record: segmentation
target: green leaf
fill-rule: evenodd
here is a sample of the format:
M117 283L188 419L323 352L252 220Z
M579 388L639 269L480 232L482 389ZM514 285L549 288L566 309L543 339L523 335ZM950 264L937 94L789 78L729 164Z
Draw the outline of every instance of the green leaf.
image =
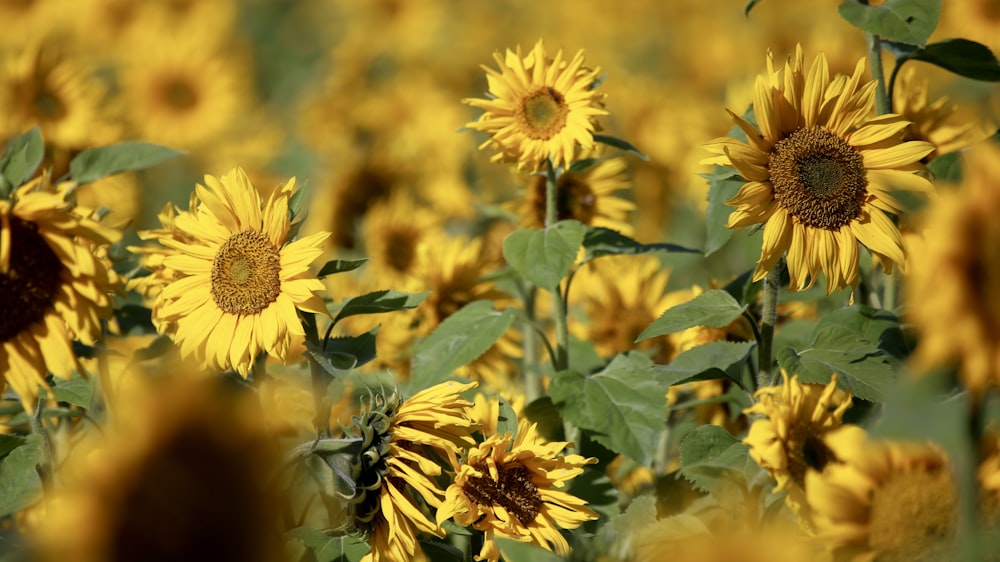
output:
M516 309L508 308L502 311L495 310L491 301L485 300L477 300L466 305L440 323L429 336L420 342L415 355L411 377L411 391L415 392L445 380L454 370L475 360L489 349L513 323L516 317Z
M567 172L570 173L581 174L586 172L594 166L600 161L598 158L585 158L587 159L578 160L573 162Z
M81 184L89 183L105 177L124 172L145 169L170 159L180 156L186 153L163 146L139 141L127 141L109 145L85 150L81 152L70 162L69 169L70 177Z
M648 161L649 157L640 151L630 143L622 139L608 135L596 134L593 137L594 141L631 153L644 161Z
M941 8L941 0L888 0L877 6L866 5L854 0L846 0L838 6L839 14L848 22L864 31L895 41L917 45L924 45L937 26Z
M26 438L21 436L6 434L0 434L0 460L6 457L9 453L22 445L26 442Z
M558 408L553 402L550 396L544 396L535 400L526 406L524 410L524 416L531 422L537 424L537 429L546 440L551 441L564 441L565 439L563 420Z
M889 355L868 342L859 339L856 333L837 325L818 328L811 346L800 351L790 347L779 350L777 355L779 364L789 375L798 374L801 382L822 384L829 382L833 373L837 373L843 385L850 389L856 397L871 401L881 401L894 378L894 366Z
M329 338L320 348L308 343L306 354L332 376L337 377L374 359L376 355L376 334L381 326L377 326L371 330L358 336L344 336Z
M667 310L640 334L636 342L659 336L676 332L697 326L722 328L741 316L746 307L735 300L730 294L723 290L711 290L703 293L686 302L682 303Z
M557 555L530 542L523 542L501 537L497 537L496 542L500 550L503 560L507 561L526 562L563 562L565 558Z
M748 0L744 8L745 17L749 17L751 10L762 0Z
M976 80L993 82L1000 81L1000 62L988 47L980 43L966 39L955 38L929 44L917 50L910 55L910 59L924 61L943 68L955 74Z
M432 292L426 291L419 293L409 293L393 290L379 290L359 296L349 298L341 307L335 316L333 322L335 324L344 318L355 315L383 313L415 308Z
M624 255L647 254L657 252L675 252L700 253L700 251L669 243L642 244L629 237L611 229L600 227L588 227L582 243L585 250L583 264L605 255Z
M60 402L64 402L87 409L91 408L93 393L93 387L90 381L84 378L78 373L74 371L73 376L70 380L56 378L53 391L56 400Z
M0 462L0 517L11 514L27 506L37 498L41 490L41 483L36 467L42 455L42 437L38 434L31 434L25 440L24 444L14 449Z
M290 197L288 203L288 218L291 223L299 214L305 201L308 191L305 184L294 191Z
M961 152L956 151L936 157L927 164L927 168L931 172L936 183L945 183L956 184L961 182L963 176L962 171Z
M45 147L39 128L37 126L22 134L11 138L0 155L0 196L5 196L12 190L20 186L33 176L36 170L43 160Z
M363 556L369 552L370 548L367 542L358 536L353 535L331 536L319 531L305 527L297 527L288 531L289 536L302 542L313 554L316 562L359 562Z
M518 425L518 420L516 412L507 400L502 395L497 395L499 409L497 425L497 432L502 435L508 433L516 437Z
M745 360L756 346L755 342L720 342L707 343L690 349L680 354L667 366L654 366L654 372L661 384L668 386L696 380L704 380L728 378L740 385L744 384L740 375Z
M609 449L623 454L644 465L650 465L662 429L666 421L666 388L653 375L653 363L645 356L638 353L630 353L615 357L604 370L590 376L571 371L557 373L550 384L549 391L553 401L560 409L562 416L579 427L594 432L592 438Z
M724 246L732 236L733 230L726 226L730 215L735 209L724 203L736 195L745 182L740 176L730 176L726 178L709 179L708 205L706 211L706 229L707 233L704 252L707 257Z
M543 229L517 230L506 237L503 243L503 253L509 264L532 283L553 293L576 259L578 251L584 239L586 228L582 223L574 220L565 220Z
M709 424L699 426L685 437L680 446L681 475L691 482L696 489L718 495L724 486L734 483L746 488L748 482L759 469L755 462L748 455L749 448L721 427Z
M144 361L154 359L163 355L175 347L172 339L169 335L164 334L154 338L152 342L146 347L136 350L133 354L133 360L138 361Z
M368 261L368 258L361 258L363 259L347 260L330 260L321 268L317 275L318 278L322 278L328 275L346 272L360 268L364 263Z

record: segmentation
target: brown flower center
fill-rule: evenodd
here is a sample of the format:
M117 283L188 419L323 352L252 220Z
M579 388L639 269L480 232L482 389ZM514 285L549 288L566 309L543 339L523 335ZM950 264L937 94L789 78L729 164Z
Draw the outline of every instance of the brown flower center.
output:
M393 228L386 237L386 250L385 254L388 265L395 271L399 273L409 273L415 262L417 245L419 238L419 233L415 229L403 228Z
M514 117L521 127L523 132L530 138L538 140L549 140L562 130L566 123L569 109L562 94L553 88L547 86L536 89L523 97L514 112Z
M591 226L596 213L597 197L591 188L584 174L565 173L558 179L556 198L558 220L565 220L574 219ZM539 226L544 224L546 209L546 179L542 176L533 176L531 186L533 195L532 199L534 206L533 210L535 215L534 219Z
M814 430L807 426L792 427L789 438L788 463L788 471L793 481L800 487L804 488L805 476L808 468L821 472L826 465L839 460L834 453Z
M38 232L34 224L12 216L9 219L9 230L5 234L10 237L10 258L8 271L0 274L0 309L3 313L3 320L0 324L0 344L10 341L30 326L41 321L53 307L53 302L62 283L61 278L64 267L58 257Z
M197 105L199 97L197 89L186 79L179 77L175 77L164 81L161 86L160 95L163 102L171 108L180 111L185 111L190 109Z
M243 315L256 314L275 301L280 293L280 255L265 235L255 229L246 229L233 235L221 246L214 259L211 274L211 293L216 303L223 312Z
M800 128L789 136L777 142L769 159L769 169L775 198L779 204L802 223L810 227L837 230L860 216L866 192L867 180L862 157L857 151L838 136L820 127L806 129Z
M876 553L876 559L882 562L929 560L940 560L943 553L951 544L957 524L957 503L956 492L950 472L943 466L919 467L893 472L888 480L875 490L872 497L869 525L869 545Z
M484 475L481 477L470 477L463 488L465 493L474 503L486 507L499 506L515 516L522 525L527 525L535 519L543 502L537 488L530 478L530 471L522 466L497 466L498 477L495 481L491 476L488 468L484 462L473 466Z

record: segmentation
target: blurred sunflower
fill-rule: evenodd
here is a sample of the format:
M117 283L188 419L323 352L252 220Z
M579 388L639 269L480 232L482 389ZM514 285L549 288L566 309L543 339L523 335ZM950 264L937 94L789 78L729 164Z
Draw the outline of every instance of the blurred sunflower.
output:
M597 126L595 117L608 114L601 106L604 95L595 91L594 84L600 70L583 67L584 55L582 49L569 61L564 60L562 50L558 51L554 59L548 59L540 39L526 56L518 45L516 52L507 49L505 56L494 52L499 71L485 66L489 88L488 99L468 98L462 102L485 111L475 122L466 123L468 128L487 133L491 137L480 148L492 147L500 151L491 160L499 162L517 162L517 169L538 170L546 160L551 160L553 166L567 168L579 156L592 150L595 145L593 135Z
M378 396L354 422L364 439L358 478L355 487L355 525L367 536L372 549L362 560L366 562L406 562L422 555L417 539L419 532L444 537L444 530L426 514L426 505L440 507L444 494L434 479L442 473L441 466L431 459L436 455L457 467L459 450L474 445L470 432L472 421L466 412L471 403L458 395L474 387L475 383L461 384L450 381L423 390L403 401L395 392L388 396Z
M153 307L153 320L160 332L171 334L185 357L193 356L206 368L218 370L234 369L246 378L258 354L264 352L285 361L290 350L300 343L305 335L296 310L328 315L325 303L316 293L323 290L323 284L308 271L309 266L322 252L322 246L329 233L322 232L294 241L287 240L290 224L288 202L295 189L294 178L274 190L263 204L260 195L240 167L219 178L205 175L206 186L196 185L197 204L174 218L174 233L167 229L155 238L170 251L162 258L162 268L175 272L156 297ZM180 240L176 232L189 240Z
M453 482L446 491L445 499L436 512L438 525L451 517L460 525L485 532L484 545L474 559L495 562L501 557L495 538L499 536L535 544L561 556L569 555L571 549L559 529L572 529L599 516L584 501L561 489L568 481L582 473L584 465L595 463L597 459L573 455L558 455L568 443L562 442L546 443L538 433L535 424L520 420L515 438L509 434L488 436L485 442L468 450Z
M626 171L627 164L624 158L612 158L601 162L581 173L567 172L560 175L557 184L557 220L575 219L589 226L610 228L628 236L632 235L632 228L628 221L628 213L636 209L633 202L614 195L631 187ZM541 175L532 175L520 201L508 203L505 207L519 217L519 225L525 228L541 228L545 226L546 203L546 178Z
M872 440L861 427L845 425L825 436L825 443L840 463L828 464L822 472L809 469L806 474L805 487L809 507L818 535L833 551L836 560L875 560L891 562L944 560L956 555L952 550L958 523L958 503L956 485L946 456L936 445Z
M859 242L878 257L884 270L890 272L894 263L903 266L905 259L900 232L887 214L900 214L905 207L891 192L898 190L931 193L933 184L918 174L921 159L934 150L932 144L919 141L902 142L900 134L910 123L894 113L873 118L876 82L862 83L864 59L859 60L853 75L830 78L825 55L818 55L806 74L801 47L796 49L795 57L777 70L769 53L766 74L757 78L753 108L759 128L729 111L734 122L747 134L747 143L726 137L712 141L705 147L716 155L704 163L734 167L747 182L727 204L738 208L729 216L729 229L764 223L763 245L753 280L761 280L786 252L791 290L801 290L814 284L821 269L826 276L828 294L856 283L859 269Z
M852 402L850 394L838 389L836 373L827 385L799 383L797 375L790 377L782 370L782 385L760 388L755 395L757 402L743 412L761 415L753 423L743 443L750 447L749 455L776 480L775 492L787 491L786 502L808 527L810 519L806 509L805 484L806 472L810 469L821 471L827 466L841 461L826 444L826 436L840 426L843 415Z
M5 316L0 326L0 371L3 383L9 384L18 395L26 411L32 412L41 386L48 388L45 378L47 373L69 380L74 370L81 370L72 346L74 340L93 346L102 335L102 321L111 315L115 293L120 292L119 279L107 258L107 246L120 240L121 233L99 223L88 209L73 206L72 195L75 183L52 184L48 175L43 175L18 188L10 200L0 199L0 308Z
M1000 233L995 217L1000 211L1000 148L984 143L966 152L963 181L959 189L943 194L930 208L924 221L927 226L917 250L913 252L913 267L906 286L907 313L921 336L912 360L918 365L929 367L950 363L958 364L960 381L978 400L990 389L1000 386Z
M902 116L911 122L904 134L906 139L927 141L934 145L935 149L923 159L929 161L941 155L957 151L987 138L993 131L975 115L962 115L957 112L957 107L949 102L947 97L940 98L932 103L927 102L927 80L918 78L914 67L908 67L898 77L894 92L894 106Z
M420 255L419 248L422 242L433 236L441 226L444 219L431 210L416 203L408 193L400 191L392 194L386 199L375 203L365 216L362 231L366 254L371 256L371 276L378 278L386 287L396 287L414 276L419 267L417 260Z

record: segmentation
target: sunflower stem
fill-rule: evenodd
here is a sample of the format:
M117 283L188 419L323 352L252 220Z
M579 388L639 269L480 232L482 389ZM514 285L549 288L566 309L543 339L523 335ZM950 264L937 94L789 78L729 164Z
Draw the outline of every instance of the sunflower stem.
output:
M566 301L562 290L557 286L553 295L554 305L554 317L556 332L556 360L553 366L555 373L569 368L568 351L568 329ZM558 221L557 193L559 176L553 164L551 159L546 159L546 211L545 228L551 228Z
M530 404L542 395L542 388L539 370L539 361L538 336L534 330L536 319L536 305L537 287L529 281L524 292L525 318L524 341L524 374L526 403ZM551 359L555 359L554 353Z
M758 342L758 359L757 388L761 388L772 384L773 376L772 354L773 338L777 315L777 306L781 279L785 264L781 258L768 273L764 280L760 330L760 338Z
M891 104L887 94L882 59L882 49L880 36L866 32L865 36L872 78L877 83L875 104L876 114L881 115L891 113Z
M34 414L31 418L31 427L32 433L41 435L43 448L37 466L37 471L41 481L43 492L48 493L52 487L52 469L55 459L55 455L54 446L50 435L45 425L43 413L44 407L44 401L40 396L37 400Z

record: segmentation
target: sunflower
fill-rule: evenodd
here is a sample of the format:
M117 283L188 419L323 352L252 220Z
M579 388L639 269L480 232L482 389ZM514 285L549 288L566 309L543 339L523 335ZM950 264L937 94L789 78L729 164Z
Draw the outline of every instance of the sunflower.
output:
M743 412L762 416L755 420L743 442L750 447L749 455L776 480L775 492L787 491L786 502L808 525L809 518L805 508L804 488L806 472L810 469L821 470L829 464L840 461L825 442L826 434L841 426L842 416L852 403L850 394L838 389L836 373L827 385L799 383L797 375L790 377L782 370L782 385L760 388L755 395L757 402Z
M394 393L371 404L371 408L356 419L356 425L365 437L360 474L355 487L355 524L368 538L372 550L361 560L365 562L404 562L422 555L417 539L419 532L444 537L444 530L427 515L424 504L434 507L440 506L445 495L433 478L442 474L442 467L432 459L438 457L457 467L459 450L474 445L470 432L473 423L466 412L471 403L458 395L475 387L475 383L462 384L450 381L423 390L403 401Z
M558 455L568 443L562 442L546 443L538 433L535 424L520 420L516 437L509 434L489 436L482 444L468 450L453 482L446 491L445 499L437 511L438 525L451 517L460 525L485 532L484 543L475 560L498 561L500 554L496 539L497 535L524 542L530 542L562 556L569 555L571 548L558 529L570 529L597 518L597 514L586 506L586 502L561 489L571 479L582 473L584 465L595 463L597 459L573 455Z
M362 228L363 238L367 255L371 256L371 275L378 278L387 286L395 287L414 276L419 267L417 260L420 254L418 250L422 242L430 237L443 224L443 218L432 211L416 203L407 192L400 191L390 194L387 199L376 202L366 214Z
M950 104L947 97L940 98L932 103L927 102L927 80L917 78L915 68L909 67L899 75L895 90L895 106L903 117L912 122L905 132L905 138L930 142L935 146L935 150L925 157L926 162L943 154L951 153L976 143L988 137L993 131L984 123L973 120L976 116L959 114L955 105Z
M0 384L9 384L19 396L25 409L31 412L37 398L39 385L48 388L45 378L47 372L68 380L74 370L81 370L71 343L76 340L92 346L101 336L101 321L111 315L115 293L119 291L119 279L107 258L107 247L120 239L121 233L100 224L87 209L73 206L71 197L76 184L68 183L52 184L48 176L43 174L15 191L11 200L0 199L0 308L5 316L0 326Z
M873 440L858 426L846 425L826 435L825 443L840 463L828 464L822 472L810 469L806 474L805 483L808 505L820 538L834 551L835 560L924 561L949 559L958 523L958 506L957 491L947 456L933 444Z
M153 305L153 320L160 332L171 334L185 357L195 357L204 367L220 370L233 369L246 377L258 354L264 352L286 361L289 350L300 344L305 335L296 310L328 315L325 303L316 293L323 290L323 283L308 271L308 267L322 252L322 246L330 233L321 232L292 242L288 241L289 226L288 201L296 187L294 178L274 190L263 205L259 194L241 168L236 168L220 178L205 175L206 186L196 185L197 205L173 218L174 230L166 229L156 239L170 251L162 257L162 269L174 271L160 291Z
M859 269L859 242L878 257L884 270L890 272L894 264L904 265L905 260L901 237L889 214L899 214L905 207L892 193L897 190L932 192L932 184L918 174L921 160L935 149L930 143L918 141L903 142L900 135L910 123L896 114L873 117L876 82L861 83L865 59L861 59L850 77L840 75L830 80L825 55L819 54L806 74L800 46L793 59L777 70L769 53L767 76L757 76L753 109L759 128L730 112L731 117L748 138L747 143L726 137L711 141L705 148L718 155L704 162L734 167L746 181L737 195L726 203L737 208L730 216L727 225L730 229L764 223L763 245L753 280L761 280L786 252L792 291L813 286L821 269L825 273L827 293L855 284Z
M508 49L505 56L494 52L499 71L483 66L487 73L489 95L488 99L470 98L462 102L485 111L478 120L467 124L469 128L491 135L479 148L493 147L499 151L491 160L517 163L517 168L535 171L548 159L555 166L568 167L580 155L594 150L595 117L608 114L601 106L604 95L595 91L594 84L600 70L583 67L584 54L581 49L567 64L560 49L553 60L548 59L540 39L529 54L523 55L519 46L515 52Z
M1000 285L1000 232L995 218L1000 206L1000 150L987 142L965 153L964 178L959 189L942 195L929 210L924 222L928 225L918 251L914 251L913 266L906 288L907 313L921 336L914 357L916 364L927 367L952 363L958 364L961 383L975 396L981 398L988 389L1000 386Z
M635 205L631 201L615 196L616 192L628 189L630 185L626 172L627 164L623 158L613 158L599 163L582 173L568 172L561 174L557 183L557 212L558 220L575 219L589 226L610 228L628 236L632 236L632 227L627 221L629 212L635 210ZM505 206L519 217L520 226L527 228L541 228L545 225L546 203L546 178L541 175L532 175L522 198Z

